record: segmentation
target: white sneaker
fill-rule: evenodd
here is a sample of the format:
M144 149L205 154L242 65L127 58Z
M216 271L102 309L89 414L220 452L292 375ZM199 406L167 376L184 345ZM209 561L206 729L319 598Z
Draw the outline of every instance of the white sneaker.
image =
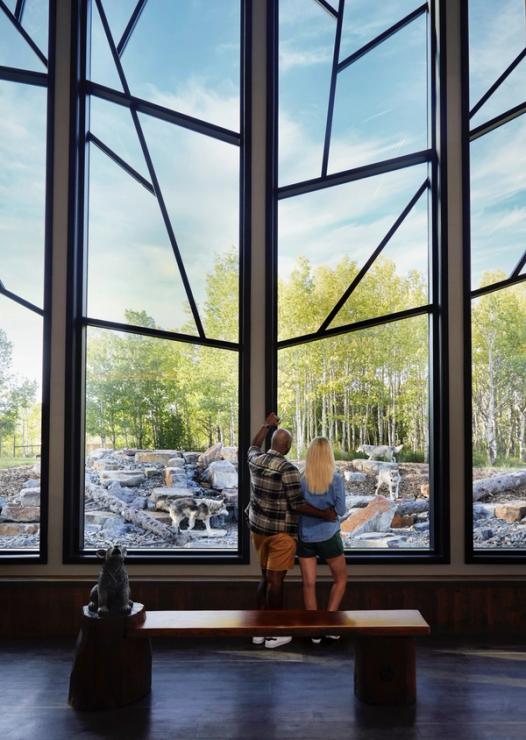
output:
M270 637L265 639L265 648L273 649L279 647L286 645L292 641L292 636L279 636L277 637Z
M253 637L252 638L252 644L257 645L263 645L265 642L266 637L255 636Z
M325 638L332 640L339 640L341 636L339 635L325 635Z
M320 644L322 639L321 637L319 638L311 638L312 643L315 644Z

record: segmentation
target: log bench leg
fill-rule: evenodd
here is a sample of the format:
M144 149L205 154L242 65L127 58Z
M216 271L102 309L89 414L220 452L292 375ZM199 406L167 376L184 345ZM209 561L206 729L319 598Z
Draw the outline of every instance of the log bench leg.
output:
M410 637L360 637L355 640L355 674L354 678L355 694L362 702L377 705L407 705L414 704L416 700L416 656L414 639Z
M95 615L90 615L85 608L77 644L75 657L70 679L69 704L77 710L93 710L118 708L139 700L148 695L151 689L151 646L149 639L135 639L126 636L131 623L144 617L138 610L129 617L111 617L99 618Z

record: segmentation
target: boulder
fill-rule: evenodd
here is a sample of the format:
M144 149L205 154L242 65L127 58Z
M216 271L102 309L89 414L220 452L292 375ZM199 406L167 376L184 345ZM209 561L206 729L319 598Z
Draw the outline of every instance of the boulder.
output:
M120 463L114 460L102 458L94 461L92 467L96 470L100 471L105 470L117 470L122 467Z
M222 449L223 447L221 443L216 443L207 449L204 453L200 454L197 461L199 465L203 468L208 468L211 463L222 459Z
M40 488L40 479L29 479L25 482L24 487L24 489Z
M86 460L87 467L93 467L95 462L113 454L115 450L108 448L98 448L89 453Z
M195 491L188 488L158 487L153 489L148 498L155 504L157 500L164 497L171 498L183 498L188 497L193 498Z
M367 506L374 499L374 495L366 496L359 496L351 495L346 497L346 505L348 509L353 508L363 508Z
M117 481L131 487L135 487L140 485L145 482L145 477L141 470L119 470L115 471L100 471L100 477L101 483L104 487L108 488L111 482Z
M431 484L427 483L426 484L422 484L420 487L420 491L421 495L425 498L429 498L430 492L430 485Z
M350 533L354 536L367 532L387 532L391 525L396 508L396 503L389 500L381 496L375 496L367 506L352 514L349 518L342 522L341 527L342 531Z
M485 519L490 518L495 516L495 505L480 503L474 503L473 508L473 520L476 521Z
M400 503L398 504L396 509L397 513L403 516L410 514L416 514L423 513L429 511L429 501L424 499L405 499Z
M9 503L2 509L2 518L15 522L39 522L40 518L40 506L22 506L21 504Z
M39 524L35 523L31 524L14 522L0 522L0 536L11 537L37 534L39 531Z
M222 447L221 454L222 459L226 460L230 462L237 467L238 463L238 447Z
M407 514L403 515L395 511L391 524L391 528L407 528L412 526L415 522L415 514Z
M85 511L85 523L93 525L104 525L104 524L108 518L116 517L114 513L110 511L102 511L97 510L93 511Z
M135 531L133 525L124 521L120 516L113 516L106 519L101 530L111 538L117 538L129 533Z
M156 467L145 467L143 472L147 479L153 478L161 475L163 471Z
M198 461L202 453L196 452L190 451L192 452L184 452L182 453L184 460L186 464L195 465Z
M237 471L233 464L227 460L218 460L211 463L207 469L208 475L208 480L212 488L219 490L233 488L237 488L238 482L238 476Z
M21 489L18 499L23 506L40 506L40 487L28 488Z
M164 475L164 481L166 486L171 487L187 487L187 479L186 474L184 470L178 467L169 467L165 468Z
M178 468L184 468L185 466L185 462L183 457L179 457L174 457L169 460L167 464L167 467Z
M353 537L353 544L355 548L380 549L399 547L404 541L403 537L389 533L370 532Z
M178 450L151 450L153 451L141 452L137 452L135 455L135 463L150 463L164 466L168 464L169 460L178 456Z
M521 521L526 515L526 501L513 501L504 503L495 505L495 517L510 523Z

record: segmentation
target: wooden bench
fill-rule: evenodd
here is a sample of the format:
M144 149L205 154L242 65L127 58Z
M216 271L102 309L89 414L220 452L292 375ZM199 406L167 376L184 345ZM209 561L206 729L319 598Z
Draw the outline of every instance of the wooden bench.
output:
M355 648L354 690L357 697L367 703L381 705L405 705L414 703L416 698L415 637L430 634L430 628L418 610L339 611L335 612L294 610L266 611L235 610L213 611L145 611L143 605L135 604L133 613L128 617L97 617L84 608L76 658L70 682L70 704L80 709L110 708L128 704L148 694L151 686L151 658L150 637L206 637L229 636L244 637L277 635L318 636L329 634L353 637Z

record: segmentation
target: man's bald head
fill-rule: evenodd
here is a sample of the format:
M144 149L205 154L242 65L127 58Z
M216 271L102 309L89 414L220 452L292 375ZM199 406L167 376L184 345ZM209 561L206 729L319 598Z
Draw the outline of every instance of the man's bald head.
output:
M286 429L282 428L278 428L272 435L271 444L271 448L280 454L285 455L289 452L292 445L292 434Z

